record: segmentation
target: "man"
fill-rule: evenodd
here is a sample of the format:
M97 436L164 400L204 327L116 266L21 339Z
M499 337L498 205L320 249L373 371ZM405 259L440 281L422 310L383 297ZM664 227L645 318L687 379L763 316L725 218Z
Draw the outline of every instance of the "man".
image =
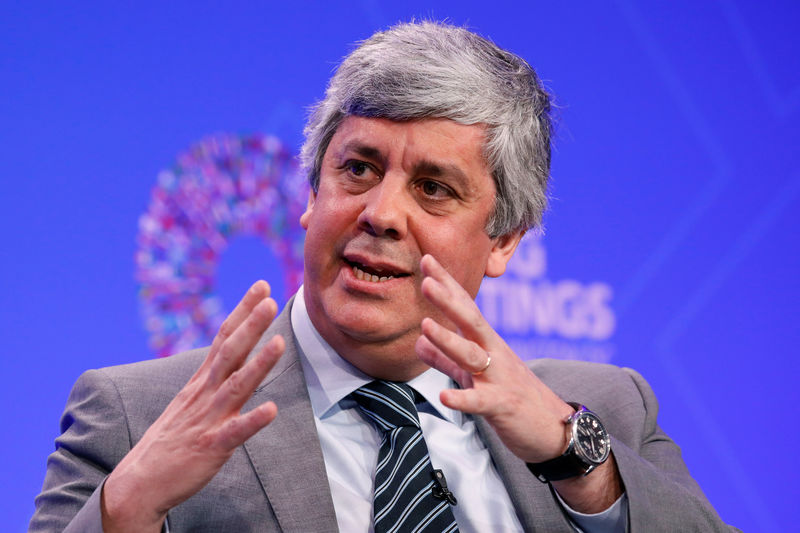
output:
M344 60L310 119L302 155L313 187L301 223L306 230L304 286L279 316L266 282L255 283L223 324L211 347L160 360L86 372L72 390L31 530L180 531L414 531L568 531L572 528L599 531L726 530L681 461L679 449L658 429L654 394L637 373L608 366L541 360L525 365L484 320L474 302L483 276L501 276L524 232L541 221L550 156L549 97L526 62L465 29L431 23L401 25L373 36ZM388 421L396 412L407 414L408 425Z

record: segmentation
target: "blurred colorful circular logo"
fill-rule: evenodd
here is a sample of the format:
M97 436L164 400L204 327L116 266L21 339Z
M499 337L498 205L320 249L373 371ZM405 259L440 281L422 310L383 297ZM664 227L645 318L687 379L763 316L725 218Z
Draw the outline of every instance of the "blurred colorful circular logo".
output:
M297 220L305 208L308 188L295 160L279 139L264 135L239 136L222 134L206 138L178 156L174 167L160 173L147 210L140 218L135 261L141 307L150 345L157 355L165 356L210 343L227 313L215 289L215 276L220 256L235 236L259 236L280 261L284 285L289 294L295 292L302 280L303 231Z

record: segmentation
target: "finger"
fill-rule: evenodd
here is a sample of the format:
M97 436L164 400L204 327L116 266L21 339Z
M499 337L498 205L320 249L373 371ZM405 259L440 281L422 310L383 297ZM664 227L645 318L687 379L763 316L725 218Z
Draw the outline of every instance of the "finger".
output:
M276 335L267 342L256 355L240 368L230 375L216 394L213 410L217 413L228 413L232 411L238 412L272 368L284 351L285 343L282 336Z
M243 364L247 356L258 341L277 313L277 304L272 298L266 298L258 303L239 326L220 346L211 363L209 374L209 383L213 386L218 386Z
M210 365L211 361L224 341L231 336L236 329L241 325L259 302L270 296L271 289L268 283L263 280L259 280L251 286L231 313L226 318L221 325L215 337L212 342L208 357L201 367L201 369Z
M248 412L231 419L221 428L218 439L219 445L226 450L231 450L241 445L261 429L273 421L277 413L277 407L274 402L270 401L260 405Z
M464 388L472 386L471 376L443 353L425 336L420 336L417 341L415 346L416 352L419 358L428 365L445 374L457 382L460 386Z
M445 389L440 394L440 399L445 406L455 410L471 414L484 415L489 412L489 405L483 392L474 388L467 388L463 389Z
M422 272L425 276L421 286L423 295L444 313L446 317L454 323L467 339L474 341L487 349L495 339L496 334L481 313L474 301L458 282L430 255L425 255L421 261Z
M486 369L486 365L489 357L486 351L475 343L466 339L442 326L432 319L424 318L421 325L423 335L447 357L459 367L470 374L476 374Z

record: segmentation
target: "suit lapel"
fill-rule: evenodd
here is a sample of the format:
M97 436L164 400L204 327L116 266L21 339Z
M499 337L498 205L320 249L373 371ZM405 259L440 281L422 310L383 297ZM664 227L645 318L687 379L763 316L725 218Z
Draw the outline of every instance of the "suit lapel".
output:
M488 448L498 472L506 488L514 506L524 531L530 532L572 531L571 526L551 491L549 484L542 483L530 473L523 461L511 453L502 442L493 429L482 417L475 416L476 426Z
M291 300L264 336L262 343L276 334L282 334L287 350L244 407L244 412L266 401L274 401L278 407L278 415L274 421L246 442L244 447L278 521L283 531L337 531L337 524L327 476L312 409L290 321Z

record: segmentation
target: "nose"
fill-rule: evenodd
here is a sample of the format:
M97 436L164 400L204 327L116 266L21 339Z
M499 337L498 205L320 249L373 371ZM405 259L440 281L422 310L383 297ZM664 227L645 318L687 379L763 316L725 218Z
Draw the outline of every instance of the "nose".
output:
M406 234L408 226L408 198L401 179L396 179L388 174L365 194L365 203L358 219L358 227L369 234L378 237L386 237L397 240L402 239Z

